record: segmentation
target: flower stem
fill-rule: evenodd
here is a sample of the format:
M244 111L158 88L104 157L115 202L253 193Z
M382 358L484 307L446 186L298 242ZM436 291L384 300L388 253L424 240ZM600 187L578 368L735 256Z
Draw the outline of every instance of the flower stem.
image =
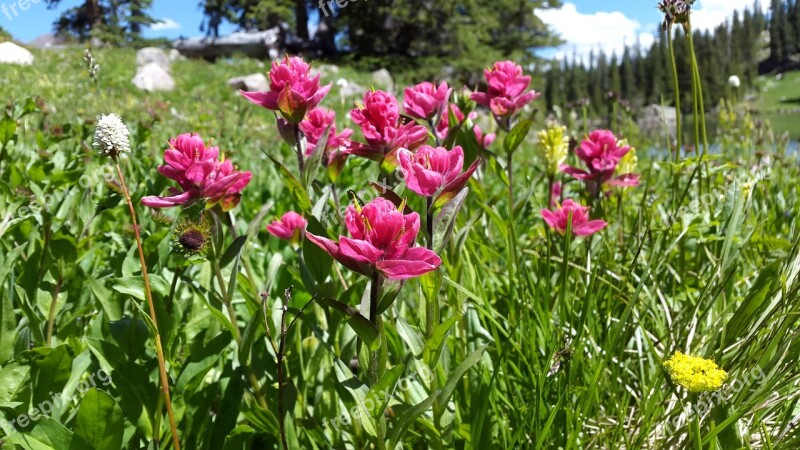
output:
M56 283L52 297L48 317L47 333L46 342L48 347L51 346L52 339L54 326L54 322L56 314L57 300L62 284L61 276L60 276Z
M114 162L121 186L128 205L133 225L134 232L141 264L145 294L149 309L150 318L154 327L154 337L162 389L167 410L172 434L173 445L175 450L180 450L180 442L179 438L171 401L169 383L167 375L164 356L157 320L143 249L135 212L118 160L114 157Z
M294 132L295 138L295 143L296 153L300 175L300 179L303 180L304 164L304 157L301 142L301 136L302 134L298 123L292 124Z
M675 154L675 162L677 162L679 154L682 148L682 130L681 105L679 81L674 49L674 43L672 33L672 26L670 25L666 31L671 64L673 75L673 86L675 97L676 119L676 142L677 148Z
M233 293L227 291L218 261L215 257L213 264L215 273L226 309L229 316L234 334L234 338L238 346L241 346L242 336L237 321L237 316L230 297ZM253 389L256 400L260 407L267 409L267 403L264 395L257 378L254 373L250 364L244 364L244 369L247 377Z
M280 339L278 351L276 356L278 365L278 401L279 423L280 435L283 450L288 450L285 428L284 393L284 355L287 330L286 325L286 317L288 310L288 304L291 298L292 288L290 287L285 290L285 300L282 309Z
M370 307L369 320L378 330L382 347L384 344L384 330L377 313L378 303L380 298L380 294L382 282L380 272L373 270L371 277L370 300ZM370 351L369 368L369 387L375 386L380 378L382 369L381 364L381 347L378 350ZM381 417L377 422L377 441L379 450L385 448L385 426Z

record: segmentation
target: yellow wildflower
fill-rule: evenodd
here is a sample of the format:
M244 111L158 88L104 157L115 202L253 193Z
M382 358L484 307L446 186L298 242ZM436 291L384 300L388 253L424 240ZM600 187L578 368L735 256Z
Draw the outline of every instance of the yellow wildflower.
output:
M723 370L712 360L684 354L678 350L672 357L663 362L663 366L668 372L673 382L683 387L693 393L705 392L718 390L727 378L728 374Z
M625 174L630 174L635 173L638 160L636 153L636 149L632 147L621 159L617 167L615 173L620 175ZM624 139L618 142L618 147L622 148L629 145L628 141Z
M549 175L554 175L558 173L560 164L564 162L568 156L569 142L569 138L566 133L566 127L551 123L545 130L541 130L538 134L538 147L547 161L548 165L547 171Z

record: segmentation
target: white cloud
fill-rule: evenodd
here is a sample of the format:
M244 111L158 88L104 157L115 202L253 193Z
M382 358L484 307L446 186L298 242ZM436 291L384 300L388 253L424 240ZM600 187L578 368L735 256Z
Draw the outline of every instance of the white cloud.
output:
M638 36L643 48L648 48L655 40L654 33L660 25L655 23L661 19L660 13L654 6L653 11L653 22L644 26L636 20L628 17L621 11L598 12L590 14L580 13L574 3L565 2L561 8L557 9L536 10L535 13L556 32L561 36L565 44L555 49L552 54L559 59L570 57L575 53L586 61L591 50L601 49L608 54L615 53L621 55L626 45L634 45ZM753 5L754 0L698 0L694 6L692 16L693 28L701 30L710 29L731 18L734 10L742 10ZM765 12L768 8L769 0L760 0Z
M601 49L610 55L613 51L621 55L626 45L634 45L638 36L643 47L648 47L655 39L652 33L644 31L642 25L637 21L628 17L620 11L600 12L589 14L579 13L574 3L564 3L562 7L558 9L537 10L536 14L557 33L567 43L556 49L555 57L561 59L572 56L573 52L586 60L590 51Z
M713 28L731 18L735 10L743 11L746 7L752 9L754 2L753 0L699 0L694 6L691 18L691 22L694 29L705 30ZM767 0L761 0L762 9L766 12L770 2Z
M166 30L177 30L181 28L180 24L172 19L168 18L165 18L158 21L150 26L151 30L157 31Z

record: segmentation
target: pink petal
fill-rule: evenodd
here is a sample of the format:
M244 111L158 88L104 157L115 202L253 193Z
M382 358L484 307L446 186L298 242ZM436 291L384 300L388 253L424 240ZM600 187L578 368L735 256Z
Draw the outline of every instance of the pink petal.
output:
M260 106L273 110L278 110L278 92L256 92L248 92L240 90L241 95L253 103Z
M571 231L577 236L587 236L593 234L607 226L607 222L600 220L593 220L577 226Z
M169 197L148 196L142 198L142 205L155 208L166 208L184 204L190 200L192 196L191 192L182 192L184 193Z
M399 259L379 261L375 267L385 276L390 279L397 280L401 280L416 277L432 271L441 265L441 259L434 251L421 247L414 247L409 249Z
M352 239L345 237L341 237L339 241L339 247L341 254L350 258L360 263L367 264L374 264L382 255L384 252L374 246L369 242L365 240Z

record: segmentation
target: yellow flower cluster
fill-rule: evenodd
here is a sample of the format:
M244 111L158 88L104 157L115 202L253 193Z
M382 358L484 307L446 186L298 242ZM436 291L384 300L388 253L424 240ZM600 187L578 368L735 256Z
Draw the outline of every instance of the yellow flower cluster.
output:
M725 371L718 367L714 361L695 356L686 355L678 351L670 358L663 362L663 366L668 372L673 382L685 388L690 392L695 393L713 391L717 390L721 388L728 375Z
M625 174L631 174L636 172L636 167L638 163L638 159L636 153L636 148L631 147L630 151L623 156L617 166L615 173L620 175ZM618 146L621 148L629 145L628 141L624 139L618 142Z
M566 132L566 127L551 123L543 130L538 133L538 147L547 161L548 165L547 171L549 175L554 175L558 173L560 164L564 162L568 156L569 142L569 138Z

